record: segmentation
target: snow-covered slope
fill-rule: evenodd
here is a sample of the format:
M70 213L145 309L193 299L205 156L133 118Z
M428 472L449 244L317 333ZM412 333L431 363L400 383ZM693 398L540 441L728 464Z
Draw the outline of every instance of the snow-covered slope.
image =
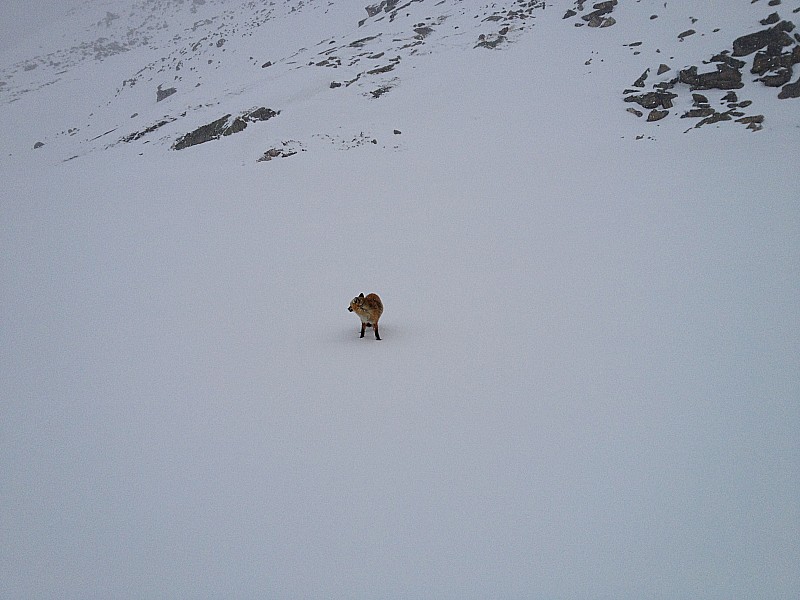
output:
M0 596L12 598L290 597L539 598L793 598L799 593L800 373L800 229L795 178L800 98L783 98L749 72L759 50L742 56L742 88L698 90L674 77L696 65L700 74L717 71L714 55L733 57L735 39L798 18L798 3L739 2L725 10L691 2L622 2L599 8L587 3L413 1L365 6L348 2L91 2L65 17L59 29L4 53L1 78L0 341L0 528ZM378 292L385 305L380 341L358 337L359 321L345 309L357 293ZM671 108L649 108L625 99L652 91L675 94ZM702 107L730 117L694 127L709 116L681 117ZM790 55L797 43L794 29L770 56ZM735 119L761 115L754 131Z

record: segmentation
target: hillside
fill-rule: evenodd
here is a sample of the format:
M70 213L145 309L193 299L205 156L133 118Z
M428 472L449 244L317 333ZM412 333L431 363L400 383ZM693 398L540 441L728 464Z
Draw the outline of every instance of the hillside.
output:
M0 596L10 598L486 598L794 598L800 591L800 439L800 288L800 226L795 175L800 128L798 2L690 3L409 0L364 4L328 1L92 0L0 56L0 149L3 189L0 223L0 397L0 524L8 542L0 546ZM359 321L345 308L357 293L378 292L385 306L380 340L359 337Z

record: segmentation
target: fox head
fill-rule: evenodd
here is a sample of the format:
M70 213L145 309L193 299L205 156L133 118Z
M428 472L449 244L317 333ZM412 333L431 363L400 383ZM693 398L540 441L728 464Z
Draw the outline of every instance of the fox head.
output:
M353 313L355 307L357 308L362 306L364 301L364 295L362 292L359 296L354 298L351 302L347 310Z

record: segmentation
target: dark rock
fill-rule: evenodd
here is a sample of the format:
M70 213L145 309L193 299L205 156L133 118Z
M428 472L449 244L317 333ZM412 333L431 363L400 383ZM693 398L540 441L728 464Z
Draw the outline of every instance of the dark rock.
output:
M693 93L692 96L695 105L702 104L708 104L708 98L705 96L701 94Z
M335 82L331 82L330 87L332 89L334 89L342 86L342 83L334 81Z
M629 96L624 99L627 102L634 102L646 109L655 109L659 108L668 109L673 107L672 99L676 98L677 94L666 92L658 92L654 91L638 95Z
M267 61L261 65L261 68L266 68L272 66L273 63L271 61Z
M661 75L671 70L671 69L668 65L661 63L663 64L660 64L658 69L657 71L657 75Z
M231 115L228 114L215 121L200 127L193 131L179 138L172 147L175 150L179 150L220 138L226 128Z
M710 59L710 62L724 63L732 68L739 69L743 68L746 64L745 62L731 57L724 54L717 54Z
M648 114L647 121L652 122L660 120L666 117L670 113L665 110L660 110L654 109Z
M33 147L34 149L38 149L44 146L44 143L40 141L37 141L34 145Z
M800 77L798 80L793 83L784 85L781 91L778 96L779 99L800 98Z
M683 114L680 118L698 118L712 116L715 112L713 108L707 107L702 108L697 108L691 109Z
M568 9L565 14L562 18L563 19L571 18L577 14L576 11L572 10L573 9Z
M401 131L396 129L394 129L393 133L396 135L400 135L401 133Z
M230 121L230 114L210 123L180 137L171 148L179 150L227 136L244 130L249 122L262 121L277 116L279 112L265 107L261 107L252 111L246 112Z
M172 95L176 93L178 89L174 88L169 88L163 89L159 84L157 91L157 103Z
M693 66L687 69L681 70L679 74L679 82L690 85L692 90L719 89L738 89L743 87L741 72L737 69L731 67L723 63L717 65L717 71L699 74L697 72L697 67Z
M642 117L643 116L643 112L636 109L632 107L627 108L626 111L638 117Z
M760 78L759 81L763 82L765 86L772 87L781 87L787 84L790 80L792 76L792 68L779 68L770 75L766 75Z
M715 112L715 113L699 122L695 127L700 127L704 125L717 123L723 121L729 121L733 119L729 114L725 113L719 113Z
M134 141L139 139L150 133L171 122L175 120L174 118L167 118L169 119L164 119L140 131L132 133L120 139L120 141L126 143Z
M695 34L696 32L695 30L691 29L690 29L678 34L679 41L680 39L681 41L685 38Z
M782 68L790 68L795 64L800 63L800 44L794 47L793 51L776 55L772 55L766 52L757 52L753 59L753 64L751 68L751 73L762 75L768 71L775 70Z
M794 29L794 24L789 21L782 21L772 27L734 39L733 46L733 56L746 56L771 44L778 44L781 46L786 46L791 44L792 40L788 33Z
M265 121L278 115L280 111L275 111L271 109L265 107L261 107L249 112L244 113L243 116L244 119L250 122Z
M759 124L763 123L764 119L764 115L752 115L754 116L749 116L736 119L736 122L744 124L758 123Z
M650 70L648 67L642 74L632 85L636 87L642 88L645 87L645 82L648 76Z
M362 47L367 43L379 37L379 34L374 36L370 36L363 38L354 41L349 44L350 47L358 48Z
M778 22L780 18L777 12L774 12L764 19L760 21L760 24L765 26L774 24Z
M738 97L736 93L732 91L730 91L722 98L722 102L738 102Z

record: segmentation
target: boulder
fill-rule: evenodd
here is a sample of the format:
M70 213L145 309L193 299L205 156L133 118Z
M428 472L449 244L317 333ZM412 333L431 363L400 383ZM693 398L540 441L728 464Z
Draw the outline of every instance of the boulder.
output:
M792 44L792 38L787 34L794 29L794 24L789 21L781 21L772 27L737 38L733 43L733 56L746 56L763 48L771 44L777 44L781 46L786 46Z

